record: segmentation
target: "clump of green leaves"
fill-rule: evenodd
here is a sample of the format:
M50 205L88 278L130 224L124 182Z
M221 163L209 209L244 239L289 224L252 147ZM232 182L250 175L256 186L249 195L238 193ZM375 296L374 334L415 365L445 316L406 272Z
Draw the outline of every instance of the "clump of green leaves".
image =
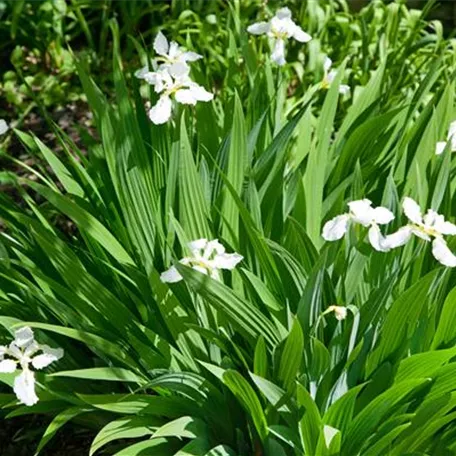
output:
M215 101L184 110L167 125L155 126L148 120L143 97L150 97L122 63L118 26L112 22L114 103L110 103L80 61L75 62L99 134L85 157L62 131L53 126L66 155L59 157L31 133L14 131L29 152L42 156L48 166L34 171L34 179L20 178L17 188L26 206L22 208L6 194L0 194L0 216L7 229L0 238L0 322L6 342L17 327L27 323L45 343L65 348L65 357L38 378L40 402L32 408L18 406L9 389L0 397L9 415L43 413L53 417L39 445L39 451L68 420L89 421L99 429L90 452L123 455L303 455L454 454L455 446L454 382L456 346L454 270L440 267L418 238L400 249L381 254L370 247L363 227L353 226L343 241L326 244L320 234L324 222L345 211L346 202L365 197L394 211L397 227L401 226L400 202L406 195L454 220L455 176L450 150L436 156L435 143L444 137L454 116L454 65L449 56L452 47L422 17L396 4L370 6L343 29L345 10L312 2L302 8L303 26L314 36L313 45L299 50L298 60L280 71L268 62L268 50L245 33L246 25L257 18L243 16L240 2L230 8L225 52L214 68L225 68L224 74L213 78L211 65L195 62L194 80L217 89ZM176 261L185 255L186 243L199 238L216 239L245 258L236 268L216 280ZM338 72L328 90L320 87L322 50L337 62ZM364 50L353 54L344 40L325 39L324 25L341 23L339 34ZM174 284L163 284L159 275L174 263L184 280ZM186 46L208 56L212 53L188 33ZM356 30L355 25L372 14L381 15L370 29ZM58 217L67 219L74 230L65 233L54 223ZM339 85L348 79L352 90L348 98L340 98ZM397 22L385 25L380 19L395 9ZM0 380L10 386L12 377L0 373ZM136 41L139 53L148 54Z

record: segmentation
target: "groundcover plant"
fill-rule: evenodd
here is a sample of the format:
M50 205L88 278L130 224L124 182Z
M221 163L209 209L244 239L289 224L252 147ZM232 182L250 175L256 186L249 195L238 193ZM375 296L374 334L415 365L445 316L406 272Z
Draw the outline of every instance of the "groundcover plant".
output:
M409 10L401 4L375 2L353 16L342 2L314 2L263 5L253 2L229 4L215 20L217 34L210 37L163 27L146 40L131 36L141 63L124 63L118 24L112 20L114 101L96 83L82 57L75 62L98 134L88 141L88 154L82 153L57 125L49 123L65 153L56 155L35 134L6 125L2 134L16 136L30 155L39 156L46 165L33 168L22 162L27 174L1 173L2 179L14 184L21 201L4 192L0 196L0 215L4 228L0 237L0 403L7 418L40 413L51 419L38 445L37 453L72 419L97 431L89 454L181 456L384 455L456 455L456 308L455 175L450 124L454 121L454 42L443 38L440 23L424 21L426 11ZM62 218L72 229L62 231Z

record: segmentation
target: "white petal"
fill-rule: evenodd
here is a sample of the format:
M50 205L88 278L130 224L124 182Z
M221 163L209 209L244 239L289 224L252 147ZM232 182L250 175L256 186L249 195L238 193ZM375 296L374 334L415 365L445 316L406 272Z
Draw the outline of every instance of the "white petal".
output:
M206 246L208 242L209 241L205 238L203 238L196 240L192 241L187 244L188 247L191 251L204 249Z
M343 95L350 93L350 86L342 84L339 87L339 93Z
M247 32L255 35L259 35L267 33L269 31L270 27L268 22L259 22L257 23L251 24L251 25L247 27Z
M350 210L355 216L360 215L370 210L371 208L372 202L368 199L361 199L363 200L358 200L352 201L348 203Z
M54 349L46 345L42 345L41 348L43 352L42 354L35 356L32 360L32 364L34 368L39 369L46 367L51 364L51 363L60 359L63 357L64 353L63 349L59 348Z
M218 254L222 254L225 253L225 247L217 240L211 240L213 241L209 241L204 249L203 256L203 258L208 259L209 259L214 251Z
M198 101L202 101L206 102L213 99L213 94L207 91L202 87L196 84L192 84L188 89L181 89L175 92L175 98L177 102L184 104L188 104L195 105Z
M379 225L373 224L370 228L368 234L369 239L370 243L374 249L381 252L385 252L389 250L390 249L386 243L384 238L378 226Z
M11 373L15 372L17 366L17 362L13 360L7 359L6 360L0 361L0 373Z
M179 272L177 270L175 266L171 266L167 271L163 272L160 276L160 280L164 283L175 283L181 281L183 278Z
M451 251L448 247L444 239L442 238L436 238L432 244L432 252L434 257L442 264L449 267L456 267L456 257Z
M0 119L0 135L1 135L5 134L8 130L9 129L8 125L4 119Z
M243 256L237 253L232 253L230 254L224 253L216 255L213 261L213 263L217 269L224 269L233 270L239 262L243 260Z
M185 61L193 62L202 58L202 55L199 54L195 52L190 51L186 51L183 55Z
M16 395L20 402L28 406L31 406L37 403L39 399L36 395L35 390L35 382L34 373L27 369L22 371L22 373L15 378L14 383L14 391Z
M440 219L443 223L444 218L435 211L431 209L428 209L427 213L423 216L423 221L426 226L432 226Z
M165 123L169 120L171 116L172 104L171 99L166 95L162 95L159 99L155 106L152 107L149 112L149 117L152 122L157 125Z
M448 132L448 139L451 139L455 137L456 135L456 121L454 121L450 124Z
M451 150L452 152L456 152L456 135L453 135L451 139Z
M168 41L162 32L160 31L155 38L153 46L156 53L162 56L163 56L167 55L169 47L168 42Z
M451 151L454 152L456 151L456 121L453 121L450 125L447 138L451 141Z
M199 102L200 101L207 102L212 100L214 97L213 93L209 92L205 89L203 87L199 86L199 87L194 89L194 95L196 91L196 96Z
M149 71L148 65L145 65L144 67L136 71L134 74L135 77L140 79L144 79L144 77Z
M22 349L18 347L14 341L12 342L11 342L8 348L8 353L9 355L14 357L19 360L22 359L23 355L22 353Z
M440 220L440 217L436 222L433 228L441 234L446 235L456 235L456 225L450 222L446 221L444 221L443 216Z
M207 249L211 249L213 251L215 250L217 254L221 254L225 253L225 247L216 239L209 242L208 241Z
M173 60L182 56L183 53L182 52L179 45L174 41L172 41L169 45L168 54L168 58Z
M379 224L386 224L390 222L394 219L394 214L388 209L384 207L380 206L375 208L372 212L374 221Z
M281 66L285 64L286 63L285 56L285 45L284 40L278 38L275 42L273 51L271 55L271 59L277 64Z
M203 274L207 275L209 274L209 270L203 267L204 266L195 265L191 268Z
M23 351L23 355L26 357L30 357L34 355L36 352L40 350L40 346L37 342L33 340L32 342L27 345Z
M348 214L343 214L336 217L326 223L323 228L322 235L323 238L328 241L333 241L341 239L347 231L349 218Z
M431 237L425 232L424 232L422 228L418 227L420 228L412 228L412 233L418 237L426 241L431 241Z
M373 219L373 210L371 206L371 201L367 199L359 200L353 201L348 203L352 217L355 222L366 226L370 225Z
M420 207L416 201L409 197L406 197L403 202L402 206L405 214L409 220L413 222L418 224L422 223L422 215Z
M309 34L304 31L303 30L301 27L297 26L296 27L294 31L293 36L297 41L304 43L309 42L312 38Z
M148 83L155 86L158 84L162 83L162 79L159 73L157 72L147 72L142 75L142 79L143 79ZM161 91L162 87L161 85L158 91Z
M175 78L184 78L188 77L190 71L190 67L184 62L176 62L169 66L168 70L170 75Z
M405 245L410 239L412 235L412 229L407 226L401 228L396 232L386 236L383 241L382 246L386 249L390 249L399 247Z
M439 141L441 142L437 142L436 145L435 154L437 155L441 155L443 152L445 148L447 143L444 141Z
M332 60L327 56L326 55L323 66L325 74L326 73L330 70L330 69L332 65Z
M22 348L30 344L34 341L34 335L32 329L29 327L24 327L17 330L15 332L15 338L14 342L18 347Z
M331 85L335 78L337 74L337 70L333 69L327 74L325 80L328 85Z
M332 440L340 431L337 429L328 425L324 425L323 431L326 445L327 448L329 448Z
M189 87L192 93L192 96L198 101L202 101L206 102L212 100L214 95L211 93L207 91L201 86L197 85L199 84L192 83Z
M277 11L275 15L277 18L282 19L291 18L291 12L289 8L288 7L284 7L277 10Z
M197 100L194 95L193 91L190 89L181 89L175 92L175 97L176 101L182 104L196 105Z

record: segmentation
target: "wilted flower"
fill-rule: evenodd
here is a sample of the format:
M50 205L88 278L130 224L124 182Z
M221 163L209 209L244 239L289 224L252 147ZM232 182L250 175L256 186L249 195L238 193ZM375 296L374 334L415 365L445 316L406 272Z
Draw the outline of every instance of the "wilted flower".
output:
M340 321L345 319L347 316L347 308L343 306L331 305L326 310L323 314L324 315L330 313L330 312L334 312L336 319Z
M229 254L225 252L225 247L216 240L209 241L205 238L193 241L188 244L191 255L180 260L180 263L188 266L217 280L220 278L219 271L221 269L233 270L236 266L243 258L239 253L233 253ZM162 273L160 277L162 282L166 282L173 283L182 280L183 278L176 268L173 266L166 271Z
M455 152L456 150L456 121L453 121L450 125L448 132L447 139L447 141L443 141L437 142L436 147L435 153L438 155L442 154L449 140L451 142L451 146L450 151Z
M324 63L324 76L321 85L322 88L327 89L330 87L336 76L338 70L331 70L332 64L332 60L328 57L326 57ZM339 93L344 95L350 93L350 86L342 84L339 87Z
M53 349L46 345L40 345L35 341L33 331L28 327L23 327L15 332L15 339L8 347L4 346L0 346L0 373L14 373L19 366L22 370L20 374L15 377L14 384L14 391L20 402L28 406L32 406L38 402L38 398L35 392L35 381L34 372L30 370L30 364L36 369L41 369L48 366L53 362L63 357L64 352L62 348ZM42 354L35 354L41 350Z
M149 112L149 118L155 124L162 124L168 121L171 117L172 105L171 95L178 103L195 105L199 101L207 102L213 99L213 94L207 91L201 86L192 81L189 76L187 67L181 63L176 63L170 67L159 70L155 72L149 72L144 76L144 80L155 87L155 92L161 94L159 99L155 106L152 107Z
M394 215L387 208L381 207L371 208L372 202L366 199L349 202L348 205L350 210L349 212L335 217L324 225L322 235L325 240L330 241L340 240L348 230L349 222L358 223L365 227L370 227L369 232L369 240L372 246L378 251L386 251L389 249L382 244L384 239L379 229L378 225L386 224L394 219Z
M420 207L412 198L406 197L403 202L403 211L411 223L399 229L397 232L387 236L384 240L384 246L389 249L405 245L413 235L432 243L432 252L434 256L441 264L451 267L456 267L456 257L449 249L446 242L443 237L445 235L456 235L456 225L446 221L443 216L431 209L423 216Z
M286 63L285 56L285 40L292 38L304 43L309 41L313 38L307 33L291 19L291 12L287 6L278 10L273 18L268 22L260 22L250 25L247 29L248 32L255 35L267 34L272 40L273 51L271 55L272 60L279 65L283 65Z
M8 125L4 119L0 119L0 135L1 135L5 134L8 130L9 129Z

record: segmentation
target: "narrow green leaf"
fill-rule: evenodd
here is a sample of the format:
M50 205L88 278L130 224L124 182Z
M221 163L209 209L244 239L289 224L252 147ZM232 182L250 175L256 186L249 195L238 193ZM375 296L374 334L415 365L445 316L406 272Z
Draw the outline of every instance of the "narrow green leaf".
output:
M181 119L180 128L179 169L179 187L181 198L180 204L181 222L185 230L192 240L206 237L210 238L210 231L208 223L208 213L203 191L200 180L200 177L195 164L187 132L185 124L184 114Z
M432 344L432 348L434 349L447 346L452 343L456 338L456 287L450 291L445 300L434 337Z
M263 442L267 438L268 432L268 428L266 418L262 409L261 405L255 392L248 382L236 371L229 370L223 374L223 381L236 397L250 416L254 424L260 438Z
M227 173L226 175L233 188L239 196L241 195L242 185L244 178L244 173L247 161L247 144L246 127L240 100L236 92L234 100L233 122L230 137L230 145L229 149ZM239 241L239 210L229 191L225 191L222 212L223 222L222 237L229 240L232 245L238 245Z
M257 342L255 347L254 358L254 373L259 376L266 377L268 368L268 362L267 351L264 339L264 337L260 336Z
M288 391L292 391L294 388L300 366L303 360L304 348L304 340L302 330L299 321L295 318L290 332L285 342L280 362L278 373L278 377L283 383L283 387Z
M80 229L86 232L92 237L109 253L117 260L121 263L127 265L133 265L134 261L132 259L116 238L91 214L68 198L44 186L30 181L29 185L36 191L44 197L52 204L76 223Z
M162 419L149 416L144 417L140 416L134 417L126 416L110 422L101 429L95 437L91 445L89 456L91 456L102 447L115 440L123 439L138 438L153 434L162 423Z
M88 411L88 410L82 407L72 407L67 409L56 415L46 429L39 443L37 448L36 455L38 455L52 438L56 435L59 430L68 422L79 415Z
M298 405L304 409L304 415L299 423L300 434L306 454L315 454L316 449L320 433L323 428L323 426L319 410L315 402L312 398L307 390L299 382L297 385L297 397Z
M99 368L91 368L68 371L61 371L48 375L51 377L65 377L78 378L88 380L113 381L128 382L132 382L140 384L145 383L145 379L126 369L111 367L101 367Z

